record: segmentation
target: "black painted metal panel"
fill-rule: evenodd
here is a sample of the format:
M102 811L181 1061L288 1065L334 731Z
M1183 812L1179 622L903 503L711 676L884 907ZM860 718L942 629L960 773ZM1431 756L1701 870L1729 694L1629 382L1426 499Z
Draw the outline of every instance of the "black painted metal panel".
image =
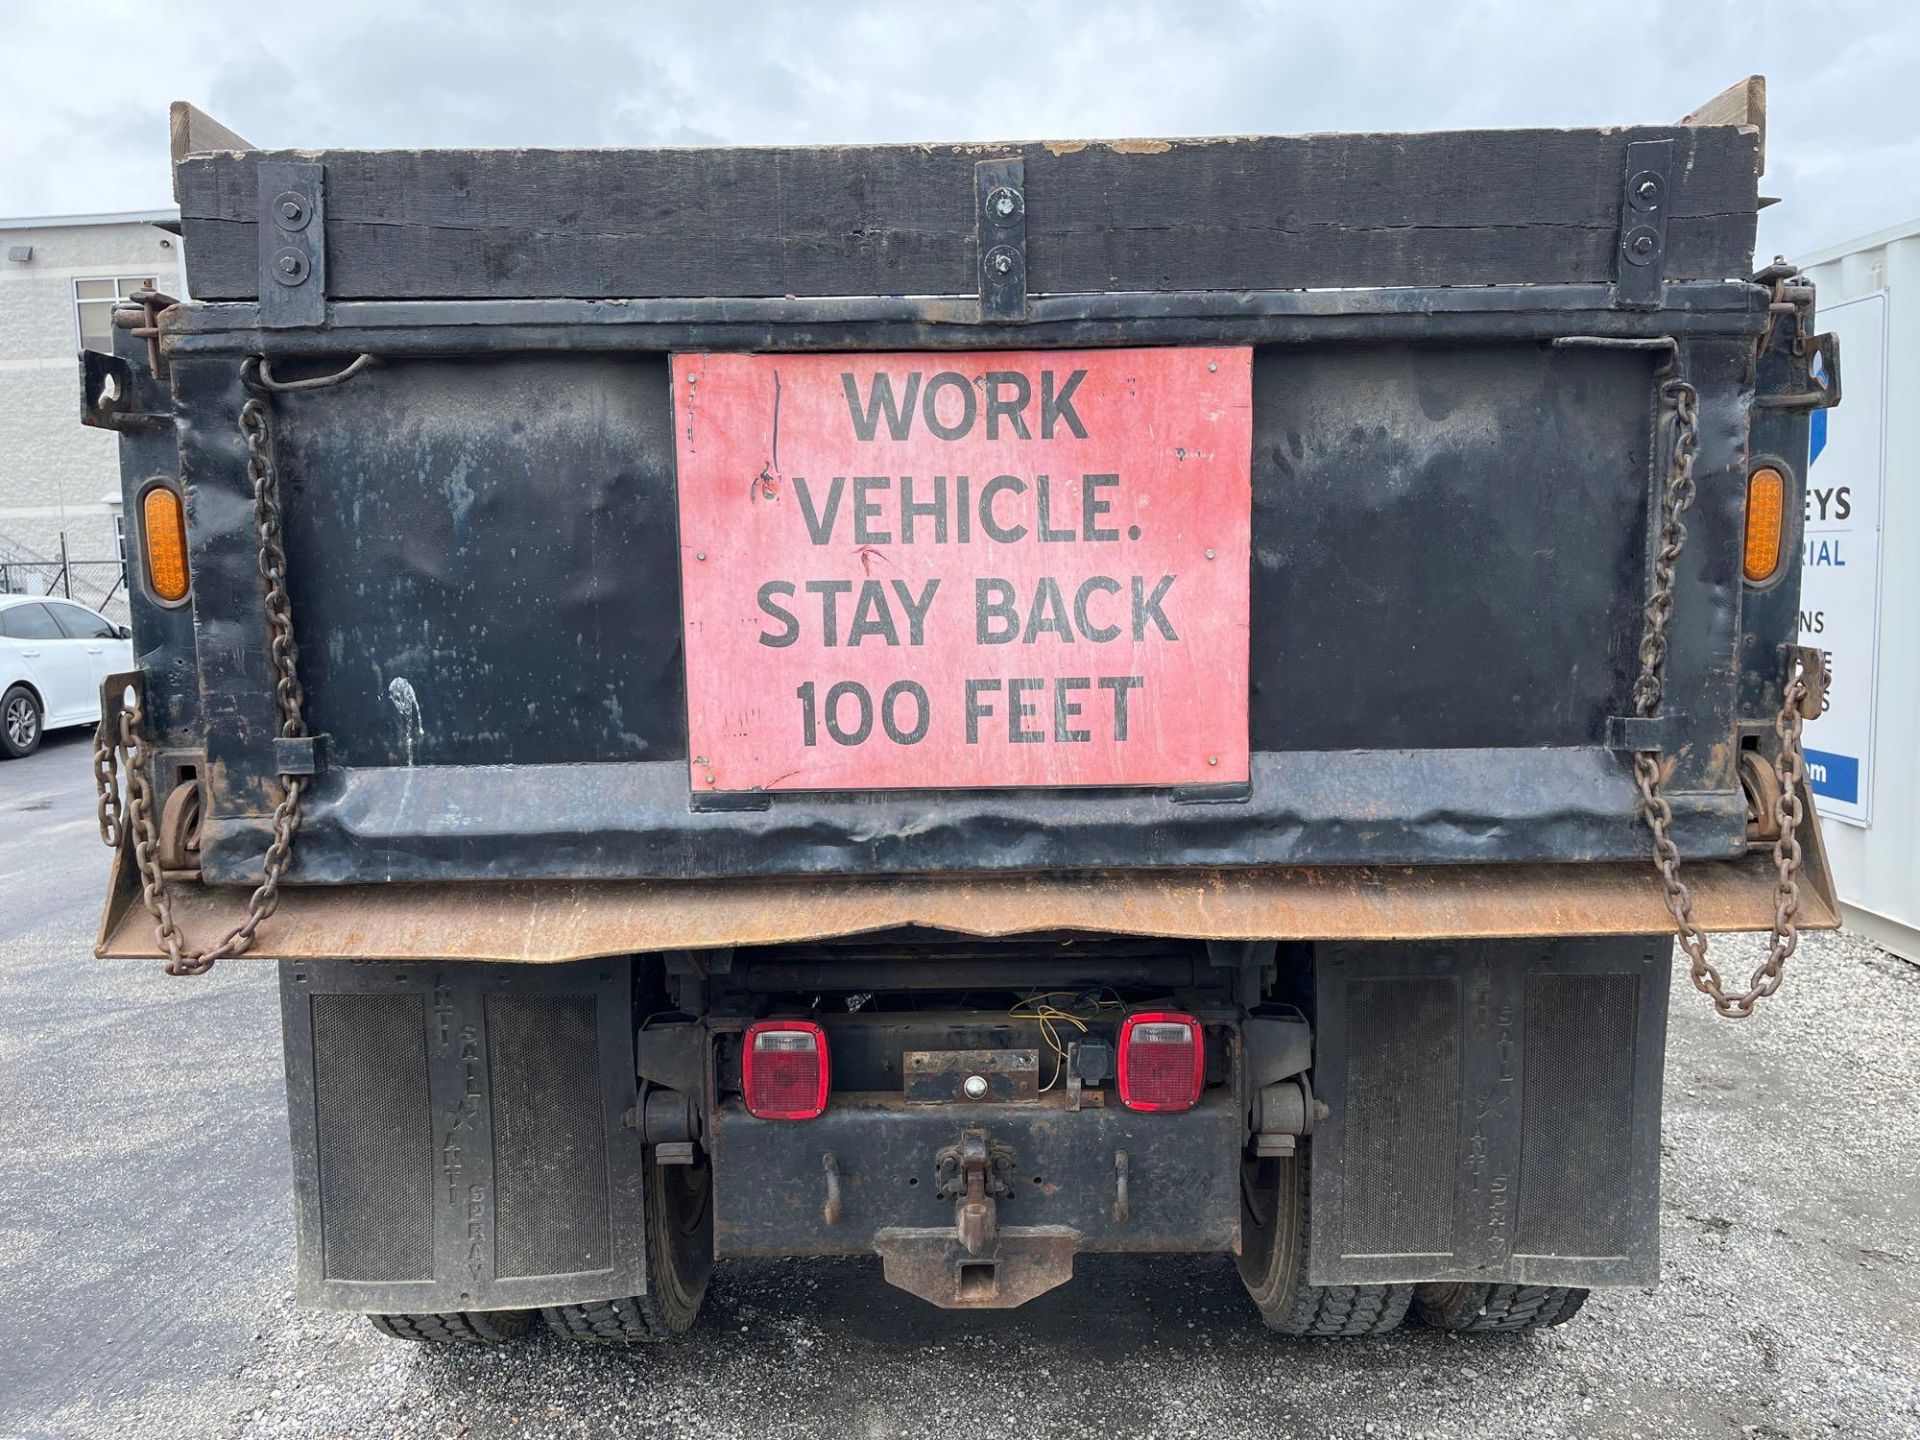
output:
M339 390L275 397L290 569L310 728L331 734L333 757L346 766L426 766L679 759L686 754L673 454L665 357L545 357L393 363Z
M1078 1249L1090 1251L1199 1252L1232 1250L1239 1240L1242 1121L1231 1095L1216 1089L1187 1113L1140 1114L1113 1105L1069 1111L1060 1095L1035 1104L972 1103L910 1104L897 1095L840 1095L816 1121L792 1123L755 1119L734 1100L715 1109L708 1125L714 1175L716 1256L871 1254L876 1232L889 1227L936 1227L954 1224L954 1200L936 1196L936 1155L969 1127L984 1128L993 1143L1010 1147L1014 1157L997 1217L1001 1226L1065 1226L1079 1234ZM833 1153L843 1184L839 1219L827 1222L822 1154ZM1127 1154L1128 1207L1118 1215L1118 1151Z
M1594 744L1608 715L1627 713L1642 596L1634 579L1645 544L1657 352L1531 345L1327 346L1261 351L1256 362L1251 734L1255 749L1449 748Z
M126 362L132 392L120 404L124 411L158 417L153 424L124 428L118 437L123 513L126 521L127 597L137 665L147 677L145 715L148 733L159 748L198 748L200 741L197 659L190 607L160 601L151 589L145 572L142 494L153 482L180 485L181 456L167 374L155 375L150 367L147 342L118 326L112 334L116 357Z
M293 880L725 875L833 871L1632 858L1645 848L1623 756L1604 748L1607 717L1626 711L1657 462L1655 351L1436 340L1429 345L1274 346L1257 354L1252 733L1255 779L1243 803L1196 807L1169 791L773 797L753 814L696 813L688 796L670 424L665 367L659 355L507 355L475 360L392 360L344 386L272 399L286 506L291 589L311 728L328 734L332 767L312 792ZM214 793L202 849L210 879L238 882L255 871L273 798L272 713L244 459L234 423L243 395L230 361L175 361L194 549L195 613ZM1668 692L1677 730L1679 837L1691 855L1738 854L1744 829L1731 752L1740 487L1740 339L1687 342L1703 394L1701 478L1674 629Z

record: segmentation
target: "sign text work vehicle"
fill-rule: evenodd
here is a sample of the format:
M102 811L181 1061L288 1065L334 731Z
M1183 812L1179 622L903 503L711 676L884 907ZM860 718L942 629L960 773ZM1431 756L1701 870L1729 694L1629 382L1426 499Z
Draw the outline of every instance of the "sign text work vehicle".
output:
M692 786L697 791L1188 785L1247 781L1251 353L1243 348L1125 350L825 355L681 354L673 366Z

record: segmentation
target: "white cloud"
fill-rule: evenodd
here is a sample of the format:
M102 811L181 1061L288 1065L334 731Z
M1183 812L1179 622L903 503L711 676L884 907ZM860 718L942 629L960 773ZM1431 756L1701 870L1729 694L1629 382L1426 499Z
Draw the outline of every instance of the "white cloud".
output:
M1904 95L1920 65L1920 16L1901 0L1810 7L1780 3L1521 3L1287 3L924 5L857 0L841 3L506 4L341 0L310 8L177 0L162 9L120 0L19 0L1 37L1 214L146 208L167 203L165 104L186 97L258 144L277 146L577 145L828 142L1608 124L1670 121L1745 73L1770 75L1769 192L1786 198L1762 217L1761 251L1805 251L1920 214L1920 140Z

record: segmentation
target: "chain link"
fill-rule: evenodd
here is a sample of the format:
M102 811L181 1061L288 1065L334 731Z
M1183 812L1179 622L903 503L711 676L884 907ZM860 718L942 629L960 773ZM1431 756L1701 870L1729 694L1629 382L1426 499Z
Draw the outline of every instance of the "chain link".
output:
M1801 746L1803 708L1812 682L1797 655L1774 727L1780 745L1773 765L1779 788L1773 811L1779 834L1772 847L1777 878L1775 913L1767 958L1752 972L1745 992L1730 994L1720 973L1708 958L1708 934L1692 919L1692 896L1679 874L1681 855L1671 836L1673 813L1662 792L1663 779L1658 752L1641 751L1634 754L1634 775L1669 910L1676 924L1678 942L1689 958L1692 984L1710 999L1719 1015L1733 1020L1751 1017L1758 1001L1778 991L1785 964L1797 948L1798 876L1803 851L1795 833L1806 817L1798 789L1805 775ZM1662 388L1663 401L1675 412L1672 459L1662 495L1660 529L1639 651L1641 669L1632 693L1637 715L1651 718L1657 714L1663 697L1668 625L1673 611L1675 569L1687 536L1682 517L1695 498L1694 464L1698 446L1697 391L1683 380L1669 380Z
M117 736L108 737L104 720L95 740L95 773L100 788L99 815L102 838L117 846L123 836L130 836L144 906L153 919L170 975L203 975L218 961L250 949L260 925L275 912L300 820L300 802L308 780L301 776L281 775L282 795L272 813L262 881L250 898L245 917L215 945L195 952L187 943L174 918L171 897L158 860L159 843L146 775L149 750L143 738L143 710L137 697L120 711ZM238 421L246 451L265 607L279 736L293 738L307 735L286 578L279 479L272 451L271 416L264 401L256 393L243 404ZM116 763L125 768L126 802L123 814L118 795ZM257 362L249 361L243 372L250 386L256 385Z
M118 849L124 835L125 816L121 801L118 777L118 751L104 721L95 729L93 750L93 764L97 795L97 816L100 838L110 849Z

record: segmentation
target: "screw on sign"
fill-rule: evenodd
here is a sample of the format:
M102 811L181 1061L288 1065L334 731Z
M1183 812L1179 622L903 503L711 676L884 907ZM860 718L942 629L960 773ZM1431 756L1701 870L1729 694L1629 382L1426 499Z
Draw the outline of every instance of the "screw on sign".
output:
M1242 348L1073 352L782 356L690 355L675 358L680 505L693 782L704 791L1222 784L1247 780L1247 640L1250 508L1250 352Z

